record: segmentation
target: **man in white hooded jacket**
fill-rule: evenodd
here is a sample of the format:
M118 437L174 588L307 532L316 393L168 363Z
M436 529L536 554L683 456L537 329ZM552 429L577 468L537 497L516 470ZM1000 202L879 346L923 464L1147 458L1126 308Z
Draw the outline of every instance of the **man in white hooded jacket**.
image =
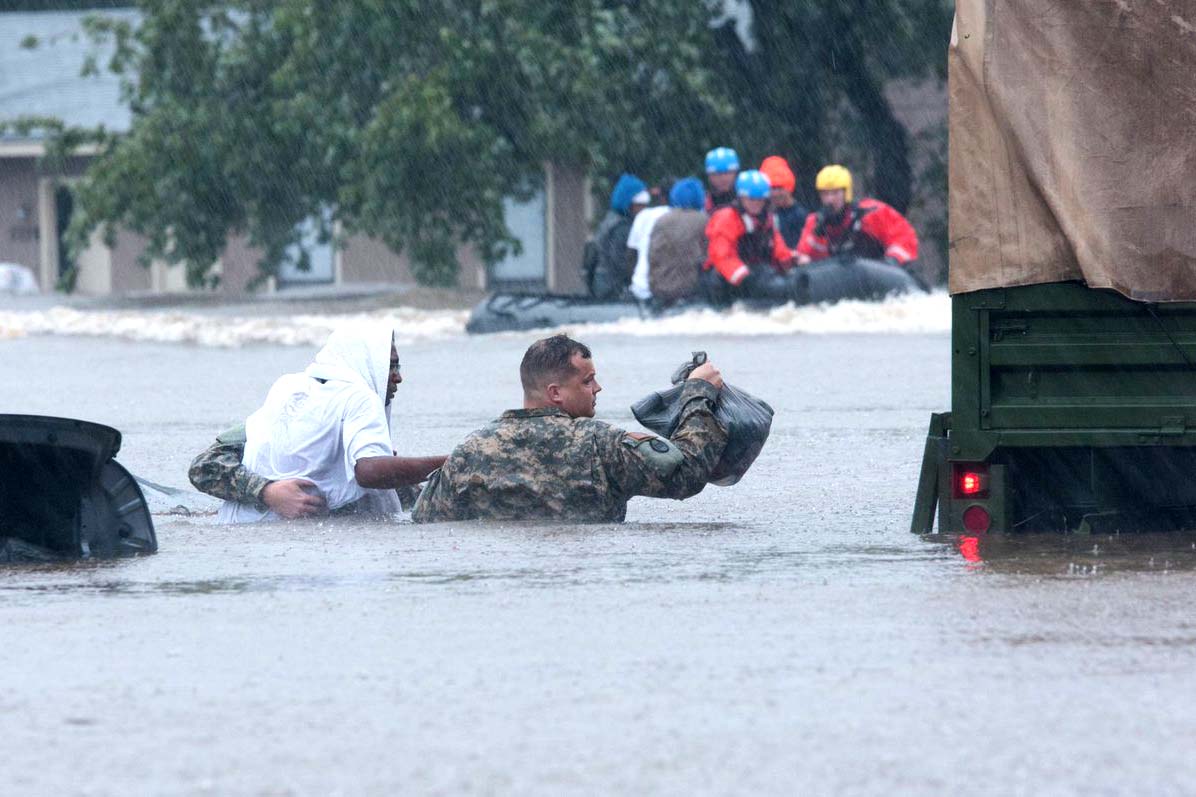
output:
M283 375L271 388L263 405L246 420L243 453L235 460L238 441L225 435L193 462L189 476L199 490L226 499L219 512L220 522L241 523L349 509L387 515L401 510L395 488L417 484L443 463L444 457L409 458L393 456L388 407L401 378L391 327L379 324L339 330L333 333L312 364L302 373Z

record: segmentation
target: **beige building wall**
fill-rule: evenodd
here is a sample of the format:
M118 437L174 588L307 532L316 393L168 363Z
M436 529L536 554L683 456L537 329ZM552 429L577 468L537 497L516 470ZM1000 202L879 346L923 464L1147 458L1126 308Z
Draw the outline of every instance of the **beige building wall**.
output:
M582 266L584 247L588 237L591 213L590 185L582 170L549 163L546 167L547 248L548 252L547 276L546 280L548 291L555 294L582 295L588 293Z
M112 290L113 279L112 270L112 250L103 243L101 232L97 231L92 233L88 248L77 256L75 263L77 271L74 290L79 294L87 296L98 296L110 294Z
M39 274L40 256L40 238L38 192L38 179L33 160L28 158L0 158L0 262L10 262L30 268L35 274Z
M259 274L257 264L261 253L250 246L248 240L243 236L234 235L230 237L225 251L216 267L216 272L221 276L217 292L224 294L239 294L248 292L248 287ZM268 290L273 286L261 285L258 290Z
M405 254L396 254L382 241L362 235L349 237L340 253L340 281L344 284L390 283L399 284L410 284L415 282L410 266L410 258ZM475 250L470 246L462 245L456 251L459 267L459 285L464 288L478 289L485 286L485 266Z
M151 268L142 265L137 261L145 250L146 242L143 237L129 231L122 230L118 232L114 247L110 251L110 257L112 278L110 292L114 294L120 294L149 291L153 289L153 279Z
M151 265L149 270L151 285L150 290L155 293L182 293L190 290L186 282L186 272L184 267L180 265L169 265L160 261L154 261Z
M75 285L76 293L89 296L117 295L149 292L153 287L153 272L136 261L145 248L144 238L126 231L118 233L115 245L109 248L99 230L92 234L89 247L76 258L77 275Z

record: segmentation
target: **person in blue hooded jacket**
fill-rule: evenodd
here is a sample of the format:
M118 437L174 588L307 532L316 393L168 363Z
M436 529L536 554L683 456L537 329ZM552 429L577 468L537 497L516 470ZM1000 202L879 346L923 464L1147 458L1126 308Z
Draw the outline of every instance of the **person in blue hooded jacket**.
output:
M624 172L619 178L612 192L610 208L597 229L586 256L586 268L588 285L592 296L599 299L617 299L622 298L629 284L634 263L634 252L628 248L627 243L633 219L638 212L650 203L650 196L644 181L633 175Z

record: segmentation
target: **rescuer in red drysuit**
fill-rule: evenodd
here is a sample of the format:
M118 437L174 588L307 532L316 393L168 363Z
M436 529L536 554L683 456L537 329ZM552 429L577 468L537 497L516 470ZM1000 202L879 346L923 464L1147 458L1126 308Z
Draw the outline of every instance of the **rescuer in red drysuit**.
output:
M703 283L708 299L719 305L741 298L756 298L787 301L793 296L793 281L788 273L796 261L796 255L785 243L774 224L768 200L770 188L769 180L758 170L749 170L739 174L736 181L737 198L732 205L715 210L707 224L708 256L703 272Z
M887 261L894 265L907 266L918 257L918 240L914 227L896 210L880 200L868 198L852 203L852 177L848 170L838 164L822 168L815 179L822 208L808 215L797 247L798 261L803 264L841 254L851 254L860 257Z

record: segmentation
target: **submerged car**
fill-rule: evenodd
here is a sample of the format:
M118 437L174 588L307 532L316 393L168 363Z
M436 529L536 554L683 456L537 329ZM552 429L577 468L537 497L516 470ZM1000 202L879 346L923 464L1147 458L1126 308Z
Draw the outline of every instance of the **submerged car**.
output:
M0 414L0 562L124 556L156 552L157 543L149 507L135 478L114 459L121 446L121 433L111 427L79 420L39 416Z

